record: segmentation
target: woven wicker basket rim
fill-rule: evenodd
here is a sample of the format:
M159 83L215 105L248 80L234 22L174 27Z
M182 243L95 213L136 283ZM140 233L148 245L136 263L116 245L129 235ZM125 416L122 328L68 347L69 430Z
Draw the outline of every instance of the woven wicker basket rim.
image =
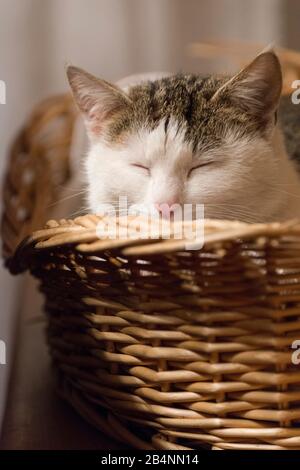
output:
M93 253L104 250L117 248L120 254L128 256L155 255L185 250L188 242L189 249L193 249L200 242L196 237L188 240L183 237L170 239L163 238L162 234L150 239L147 234L118 239L106 238L99 238L97 231L98 223L105 220L109 223L109 218L88 214L74 219L50 220L43 229L35 231L18 245L12 257L7 260L7 265L14 273L26 270L28 257L37 251L62 247L66 245L73 245L78 252ZM236 221L207 219L203 221L204 235L202 247L216 246L227 241L240 239L249 240L261 237L262 242L267 238L289 235L300 235L300 220L294 219L283 222L262 223L252 224ZM139 224L146 226L148 222L148 218L138 217ZM127 227L136 226L137 218L127 221ZM170 222L171 234L180 223ZM195 222L185 222L185 226L192 229ZM124 226L123 219L115 219L119 224Z

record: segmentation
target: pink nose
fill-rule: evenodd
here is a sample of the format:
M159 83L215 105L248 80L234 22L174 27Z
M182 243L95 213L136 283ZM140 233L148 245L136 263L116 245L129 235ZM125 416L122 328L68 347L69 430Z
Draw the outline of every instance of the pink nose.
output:
M176 202L170 201L171 202L161 203L155 203L155 207L162 217L170 217L171 214L175 214L174 213L176 209L175 204L176 206Z

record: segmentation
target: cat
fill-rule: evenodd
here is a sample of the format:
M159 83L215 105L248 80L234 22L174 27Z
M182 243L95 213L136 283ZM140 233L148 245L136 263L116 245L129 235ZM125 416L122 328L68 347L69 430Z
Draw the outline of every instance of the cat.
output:
M87 184L87 200L90 212L99 213L104 204L118 205L119 197L126 197L129 204L141 204L145 207L155 208L162 217L170 217L176 205L191 204L203 204L205 218L236 220L252 223L278 221L300 217L300 182L296 164L288 153L281 126L277 120L277 116L282 88L282 73L279 59L273 50L266 50L255 57L253 61L232 77L184 74L153 76L140 76L113 84L98 78L74 66L67 67L67 75L74 98L83 116L90 144L85 161ZM295 116L294 128L300 120L300 108L292 104L289 97L282 100L284 113ZM283 127L286 131L290 127L283 118ZM300 152L294 145L293 153Z

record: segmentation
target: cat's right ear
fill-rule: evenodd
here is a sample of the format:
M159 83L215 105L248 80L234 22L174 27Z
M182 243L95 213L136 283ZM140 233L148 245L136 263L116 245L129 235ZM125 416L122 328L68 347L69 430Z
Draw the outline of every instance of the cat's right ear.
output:
M120 88L103 80L97 78L80 68L73 66L68 66L66 72L70 86L72 90L75 101L83 115L89 136L93 139L103 135L109 122L115 118L116 114L122 112L126 107L130 105L130 99Z

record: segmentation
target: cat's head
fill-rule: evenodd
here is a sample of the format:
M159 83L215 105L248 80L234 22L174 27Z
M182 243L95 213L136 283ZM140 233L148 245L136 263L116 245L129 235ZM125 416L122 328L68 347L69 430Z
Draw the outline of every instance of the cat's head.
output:
M276 112L282 88L281 68L276 55L271 50L260 54L246 67L233 77L201 77L194 75L181 75L169 76L152 82L148 81L131 87L125 91L76 67L68 67L67 74L76 102L83 115L90 140L90 149L86 159L88 186L88 200L91 212L100 212L104 204L117 204L120 196L128 198L128 204L139 204L160 209L163 215L168 215L168 209L174 204L204 204L205 215L209 217L248 220L255 219L255 204L264 197L263 189L276 170L276 161L272 149L272 137L276 121Z

